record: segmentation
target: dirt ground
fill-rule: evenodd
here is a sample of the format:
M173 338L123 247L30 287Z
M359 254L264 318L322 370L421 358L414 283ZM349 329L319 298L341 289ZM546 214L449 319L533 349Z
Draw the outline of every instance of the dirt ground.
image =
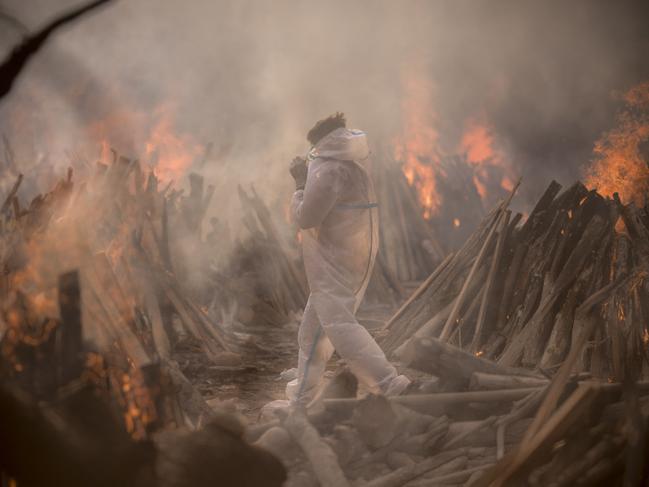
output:
M297 365L297 334L299 323L299 318L278 327L260 327L248 326L238 329L247 342L242 352L241 364L223 366L211 365L206 361L198 343L186 343L177 348L175 356L185 376L189 379L210 405L215 406L222 405L230 409L235 409L251 424L259 422L261 407L274 400L285 399L286 382L279 377L282 372ZM358 314L359 321L371 331L379 329L395 309L380 305L364 305ZM335 354L328 364L328 370L335 370L339 363L339 359Z

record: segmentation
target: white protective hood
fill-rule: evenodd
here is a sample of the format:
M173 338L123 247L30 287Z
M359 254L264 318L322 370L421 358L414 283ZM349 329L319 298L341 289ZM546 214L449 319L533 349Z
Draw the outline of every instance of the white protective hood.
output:
M367 139L367 135L363 131L344 128L340 128L333 131L322 139L309 153L309 158L312 159L319 157L327 159L334 159L342 161L354 161L360 163L369 157L369 149Z

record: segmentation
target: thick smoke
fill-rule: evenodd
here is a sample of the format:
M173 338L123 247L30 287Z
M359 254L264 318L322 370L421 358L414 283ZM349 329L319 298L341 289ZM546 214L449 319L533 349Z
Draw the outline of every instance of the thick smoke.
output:
M90 136L88 127L114 116L110 143L123 153L137 157L142 150L141 128L162 105L173 112L175 128L203 145L214 142L213 156L201 170L217 185L216 205L236 215L236 184L255 183L266 200L284 201L292 188L285 168L292 157L308 149L303 136L316 119L339 109L346 112L352 125L368 130L376 148L401 128L402 73L408 66L419 65L435 85L435 111L440 131L450 140L457 140L467 118L481 112L486 115L524 179L523 199L533 201L553 177L566 184L579 177L582 166L588 162L595 138L611 125L618 102L614 95L649 77L647 15L640 2L572 1L422 1L364 0L360 1L248 0L123 0L62 33L30 66L13 94L0 109L2 125L26 165L37 153L50 164L67 165L63 150L78 150ZM32 1L4 0L2 8L33 29L58 12L79 2L44 0ZM7 26L0 39L7 49L20 34Z

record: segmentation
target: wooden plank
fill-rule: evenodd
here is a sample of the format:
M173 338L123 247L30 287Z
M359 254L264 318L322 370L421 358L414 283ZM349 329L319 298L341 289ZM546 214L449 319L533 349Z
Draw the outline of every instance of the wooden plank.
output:
M503 251L507 227L511 213L507 211L504 218L501 220L501 224L499 230L499 235L493 257L489 273L483 293L475 329L470 349L473 353L477 353L482 345L482 336L484 325L487 315L489 302L491 304L492 292L492 288L498 272Z
M409 367L429 373L448 381L456 382L461 386L467 386L475 372L481 372L502 375L516 375L536 377L540 376L526 369L521 369L503 366L453 346L440 340L431 337L412 340L402 356L403 363Z
M495 233L495 229L499 227L501 218L503 217L503 213L499 213L494 221L481 249L465 281L461 291L455 301L454 306L444 326L440 335L440 340L448 340L459 314L460 309L463 303L467 293L467 291L478 269L481 265Z
M441 415L458 406L470 403L498 403L502 404L519 400L540 389L536 387L534 388L508 389L502 390L457 392L429 394L422 394L388 397L391 402L405 406L429 415ZM344 398L342 399L323 399L323 405L328 410L342 412L348 412L356 406L360 399L352 398Z

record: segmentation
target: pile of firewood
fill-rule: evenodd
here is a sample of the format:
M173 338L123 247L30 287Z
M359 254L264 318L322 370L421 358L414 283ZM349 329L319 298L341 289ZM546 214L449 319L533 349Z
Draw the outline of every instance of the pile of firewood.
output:
M380 224L380 250L378 259L388 272L402 282L419 280L426 277L444 257L445 252L435 236L430 225L423 217L422 210L417 201L413 190L408 184L399 164L388 158L379 155L373 158L373 167L372 176L374 180L377 199L379 204Z
M607 199L577 183L559 195L560 185L553 181L525 222L520 226L521 214L512 217L506 202L491 212L459 251L449 256L387 323L382 341L385 350L398 356L408 340L421 337L435 337L508 366L524 365L552 372L562 363L578 334L585 329L589 330L587 345L578 360L578 370L591 373L595 377L618 381L624 378L623 358L630 353L637 355L645 353L648 336L646 318L649 314L649 286L645 279L649 264L649 215L647 208L639 209L632 204L624 205L617 198ZM642 376L646 376L647 370L644 366Z
M252 186L248 192L239 186L239 195L242 211L242 221L247 233L231 244L233 248L224 266L215 266L208 288L212 290L213 301L210 307L215 307L234 321L244 325L265 326L280 326L290 322L294 315L304 309L309 292L301 254L299 229L293 225L288 225L278 220ZM366 292L366 302L391 306L396 306L404 294L402 285L390 271L385 263L390 250L380 247L375 267Z
M26 307L13 309L15 320L2 341L2 381L0 385L0 441L3 447L0 457L0 481L3 485L36 486L124 486L152 487L209 486L222 481L229 485L280 486L285 478L284 468L270 453L251 446L243 438L243 428L236 416L210 408L173 362L163 360L136 368L117 341L111 350L94 351L83 342L84 328L81 319L81 294L78 272L72 272L61 277L58 292L60 318L49 320L39 336L27 319L35 317L16 314L33 311Z
M172 353L181 344L200 350L207 361L215 363L237 360L238 339L209 318L203 309L187 293L174 270L170 219L186 221L183 231L190 231L199 224L189 218L186 210L193 204L198 208L191 214L199 219L210 197L203 194L201 180L194 178L190 195L185 197L166 188L159 190L159 182L153 174L145 175L139 163L116 155L110 164L97 164L82 184L74 184L71 171L51 192L37 196L24 208L16 195L23 179L19 177L0 209L0 260L4 272L0 288L2 338L0 359L3 379L17 385L42 399L52 399L60 388L85 373L95 373L122 413L129 433L140 439L159 426L200 422L209 414L173 360ZM184 395L179 390L191 391Z
M278 326L290 321L292 314L304 308L307 299L308 289L296 242L292 242L286 237L291 231L278 225L269 208L252 186L248 192L239 186L239 196L242 212L241 220L247 233L231 244L233 249L223 266L215 266L211 278L216 308L227 311L231 319L244 325L268 326Z

